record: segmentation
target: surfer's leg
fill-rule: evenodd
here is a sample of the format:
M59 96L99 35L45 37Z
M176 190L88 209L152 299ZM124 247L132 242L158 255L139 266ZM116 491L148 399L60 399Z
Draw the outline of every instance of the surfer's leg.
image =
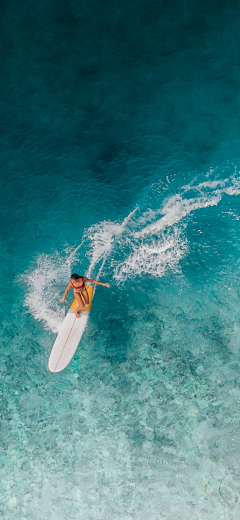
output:
M74 295L77 300L78 304L78 306L75 310L74 313L77 318L78 318L82 317L78 314L78 312L83 310L84 308L84 304L82 299L79 292L78 294L74 289L73 291Z
M87 306L89 303L89 298L88 293L86 289L84 289L81 294L84 300L85 305Z

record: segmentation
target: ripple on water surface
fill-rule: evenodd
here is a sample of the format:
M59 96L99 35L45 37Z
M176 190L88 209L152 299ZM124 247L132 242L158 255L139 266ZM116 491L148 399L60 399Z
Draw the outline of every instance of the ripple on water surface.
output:
M239 433L239 351L240 347L239 280L239 7L236 3L195 1L187 2L100 2L42 2L30 3L2 1L1 24L1 106L3 151L0 156L1 178L0 205L4 220L1 229L1 373L0 516L7 520L220 520L239 519L240 438ZM88 327L74 359L63 373L54 375L47 372L47 360L64 311L59 301L72 269L111 281L111 290L97 288Z
M226 196L237 197L239 189L235 179L230 179L207 186L198 185L187 199L190 188L184 186L178 194L162 204L162 209L145 214L136 208L123 222L103 222L87 230L79 247L52 255L40 255L24 276L28 289L26 305L38 321L33 324L31 316L22 313L18 334L8 332L8 342L1 360L1 373L4 404L1 422L2 432L2 474L1 485L4 492L3 510L10 520L20 511L23 518L69 518L120 519L170 518L190 519L209 520L225 514L225 518L236 519L237 511L238 476L239 428L239 321L236 258L233 267L223 255L219 265L213 266L211 256L205 256L205 248L219 231L214 226L214 213L222 203L221 214L229 207ZM88 328L73 361L64 372L55 376L47 372L47 360L54 337L50 329L56 330L62 317L51 311L50 302L58 299L61 291L57 283L60 276L66 281L84 246L89 253L86 262L95 273L104 261L102 276L106 278L112 271L112 289L107 294L102 287L97 290ZM211 211L212 231L196 235L192 219L186 221L190 214L198 215L198 229L203 229L205 209ZM203 247L196 262L196 242L192 241L193 235ZM231 227L239 226L230 210ZM17 312L13 317L13 323L19 323ZM202 189L210 189L210 193L203 195ZM37 314L38 306L46 311ZM157 277L153 277L154 266Z

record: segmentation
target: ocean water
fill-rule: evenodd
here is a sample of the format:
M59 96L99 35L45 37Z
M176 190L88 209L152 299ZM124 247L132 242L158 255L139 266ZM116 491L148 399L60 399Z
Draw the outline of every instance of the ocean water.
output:
M240 313L239 308L240 242L240 136L239 1L191 0L147 2L54 0L37 2L1 2L1 149L0 160L1 182L0 199L1 215L1 368L0 519L14 520L238 520L240 513ZM112 284L110 289L98 287L95 296L87 330L70 365L61 374L48 373L48 357L66 310L60 301L71 272L84 273Z

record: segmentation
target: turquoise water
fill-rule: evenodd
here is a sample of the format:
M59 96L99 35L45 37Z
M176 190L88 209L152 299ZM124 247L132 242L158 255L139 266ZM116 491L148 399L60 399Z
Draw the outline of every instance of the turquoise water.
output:
M0 517L9 520L215 520L235 520L239 518L240 462L239 406L240 402L240 325L239 296L240 246L240 109L239 32L240 8L237 2L176 1L157 2L43 2L3 2L1 17L1 184L0 198L2 214L1 239L1 480ZM75 357L64 372L54 375L47 371L48 358L65 311L60 301L71 272L79 271L109 282L112 288L97 288L87 330Z

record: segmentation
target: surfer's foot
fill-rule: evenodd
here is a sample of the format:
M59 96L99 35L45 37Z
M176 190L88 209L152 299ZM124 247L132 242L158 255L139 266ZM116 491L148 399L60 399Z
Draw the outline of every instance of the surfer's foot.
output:
M81 318L81 317L78 312L74 312L76 318Z

